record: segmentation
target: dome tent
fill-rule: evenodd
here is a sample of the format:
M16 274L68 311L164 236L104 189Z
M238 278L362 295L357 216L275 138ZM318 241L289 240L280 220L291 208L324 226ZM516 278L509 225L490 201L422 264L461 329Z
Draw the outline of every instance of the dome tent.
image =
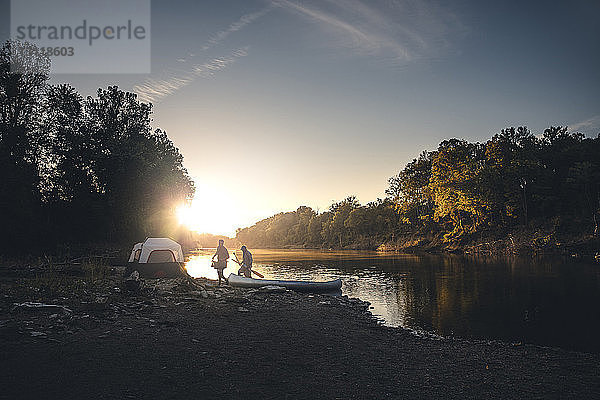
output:
M136 243L133 248L130 256L128 262L130 263L134 262L138 262L141 252L141 247L142 249L143 242L139 242L141 243Z
M141 276L153 278L166 277L173 277L180 276L182 272L183 252L180 244L169 238L146 238L144 242L135 244L130 255L126 274L129 274L135 270L139 272Z

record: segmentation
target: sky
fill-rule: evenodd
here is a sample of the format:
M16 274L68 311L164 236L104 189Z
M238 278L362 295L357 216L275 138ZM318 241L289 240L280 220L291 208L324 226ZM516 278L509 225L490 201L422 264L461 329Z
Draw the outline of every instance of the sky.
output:
M527 125L535 134L557 124L596 138L600 129L600 1L522 1L306 0L191 1L173 0L151 2L151 74L58 74L51 77L51 83L69 82L85 95L93 95L100 86L116 85L154 104L153 125L165 130L184 156L184 163L196 184L195 212L183 214L198 231L233 235L236 228L250 225L277 212L294 210L304 204L324 212L332 202L355 194L363 204L385 196L386 181L423 150L434 150L442 140L454 137L483 142L505 127ZM7 0L0 0L0 15L9 15ZM8 23L0 28L0 38L8 37Z

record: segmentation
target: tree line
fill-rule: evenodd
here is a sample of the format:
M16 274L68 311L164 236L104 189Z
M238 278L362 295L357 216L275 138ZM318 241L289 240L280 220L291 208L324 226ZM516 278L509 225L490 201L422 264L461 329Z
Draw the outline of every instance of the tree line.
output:
M0 214L5 227L0 232L0 252L72 242L117 242L134 240L151 235L172 235L175 228L173 208L194 194L194 185L183 165L183 158L164 131L151 127L152 105L138 101L135 94L125 92L114 86L98 90L97 95L84 98L73 86L48 84L50 60L33 45L9 40L0 49ZM302 206L295 211L278 214L236 232L238 241L254 247L373 248L385 243L392 243L408 235L434 235L446 243L464 242L483 232L503 232L518 227L534 227L550 222L556 225L571 225L576 232L599 235L600 228L600 138L587 138L564 127L550 127L537 136L524 127L504 129L483 144L457 139L444 140L435 151L424 151L390 179L385 198L361 205L353 195L332 204L324 213Z
M566 127L550 127L538 136L525 127L503 129L483 144L457 139L443 140L435 151L425 151L406 165L399 173L388 180L387 197L361 206L353 195L330 206L326 212L318 213L308 207L300 207L296 211L278 214L258 222L254 226L237 230L237 240L256 247L376 248L383 243L391 243L409 235L437 236L442 243L465 243L483 232L504 233L519 227L530 229L550 224L578 233L598 236L600 232L600 135L596 138L587 138L580 133L570 133Z
M140 102L135 94L122 91L115 86L98 90L96 97L84 97L69 84L49 85L50 60L33 45L16 41L7 41L0 50L0 212L4 226L0 233L0 251L53 245L70 242L115 242L142 238L148 235L169 234L174 228L174 207L193 195L194 185L183 165L183 157L164 131L151 127L152 105Z

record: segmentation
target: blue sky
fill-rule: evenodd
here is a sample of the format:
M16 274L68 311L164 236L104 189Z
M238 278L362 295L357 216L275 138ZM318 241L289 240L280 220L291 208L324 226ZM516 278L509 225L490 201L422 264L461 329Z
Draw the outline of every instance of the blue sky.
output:
M383 196L387 180L424 149L435 149L441 140L453 137L484 141L504 127L526 125L537 134L550 125L567 125L594 138L600 131L600 2L594 1L523 2L378 0L372 1L313 0L177 1L152 1L152 73L148 75L56 75L52 82L70 82L85 94L93 94L98 87L116 84L155 104L155 125L165 129L184 155L186 165L197 184L204 206L218 208L228 222L224 234L277 212L308 205L324 210L333 201L354 193L363 203ZM8 31L5 25L0 32L5 38Z

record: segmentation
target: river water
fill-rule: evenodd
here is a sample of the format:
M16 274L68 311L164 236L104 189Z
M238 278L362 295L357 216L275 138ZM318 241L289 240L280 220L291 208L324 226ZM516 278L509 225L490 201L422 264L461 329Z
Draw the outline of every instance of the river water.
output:
M481 257L450 255L421 255L359 251L268 250L253 250L255 269L268 278L276 279L325 280L341 278L343 294L372 302L371 312L389 326L399 326L419 331L424 331L447 337L452 336L470 339L500 340L513 343L532 343L588 352L600 353L598 334L600 330L600 264L563 258ZM216 279L216 271L210 267L210 257L215 251L207 249L193 252L186 265L190 275ZM237 264L230 262L225 274L237 272Z

